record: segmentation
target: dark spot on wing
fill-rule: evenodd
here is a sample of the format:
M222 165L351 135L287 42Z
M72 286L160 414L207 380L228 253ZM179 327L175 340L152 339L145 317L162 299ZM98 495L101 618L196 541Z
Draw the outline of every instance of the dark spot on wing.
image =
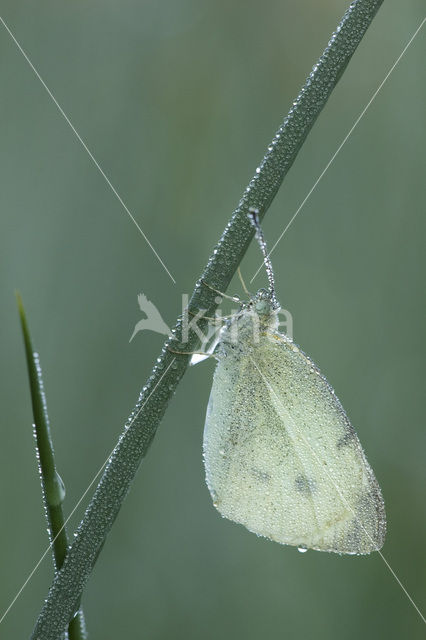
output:
M256 468L252 468L251 471L252 475L257 479L263 482L269 482L271 478L270 474L261 470Z
M314 492L315 488L315 482L311 479L307 478L305 475L301 474L295 478L295 485L298 492L303 494L307 496Z
M346 433L337 441L336 445L337 449L341 449L342 447L350 445L355 436L355 431L352 427L346 431Z

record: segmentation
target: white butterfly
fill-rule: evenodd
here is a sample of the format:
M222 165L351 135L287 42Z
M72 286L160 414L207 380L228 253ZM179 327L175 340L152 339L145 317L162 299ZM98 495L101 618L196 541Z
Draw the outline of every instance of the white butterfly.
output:
M269 290L260 290L222 329L215 353L218 360L208 407L204 433L204 456L207 483L215 506L223 516L242 524L255 533L283 544L343 554L366 554L383 547L386 528L384 504L378 483L367 461L358 438L333 390L314 363L289 339L277 331L277 315L279 305L275 297L273 274L256 211L251 211L251 217L263 253L269 280Z

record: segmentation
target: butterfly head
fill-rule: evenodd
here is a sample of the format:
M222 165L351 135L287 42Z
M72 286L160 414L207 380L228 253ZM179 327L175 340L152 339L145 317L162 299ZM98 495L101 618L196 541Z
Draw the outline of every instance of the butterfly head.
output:
M264 318L275 316L280 307L279 303L276 299L275 294L272 296L270 291L262 288L253 296L248 304L251 309L261 317L266 317Z

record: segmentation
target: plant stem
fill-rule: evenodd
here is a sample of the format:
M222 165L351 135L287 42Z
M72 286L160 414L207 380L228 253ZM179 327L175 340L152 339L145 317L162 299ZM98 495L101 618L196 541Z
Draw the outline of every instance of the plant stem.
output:
M62 506L65 495L64 485L56 469L45 394L39 355L33 350L28 325L21 297L18 292L16 295L24 342L32 403L34 422L34 434L36 442L36 450L44 504L55 571L59 571L62 566L68 550L68 542ZM83 611L80 609L75 617L69 624L68 633L69 640L86 640L87 636L85 629Z
M56 575L32 635L32 640L56 640L72 616L105 539L117 515L142 459L145 455L168 404L188 365L189 356L173 354L169 349L195 351L200 341L194 332L190 332L188 340L181 348L182 319L178 319L174 331L174 338L167 341L109 460L93 497L78 528L75 538L60 572ZM191 312L206 309L206 315L213 315L216 308L215 294L204 282L221 291L226 290L253 236L253 229L247 217L248 208L256 206L262 219L309 132L379 8L383 0L356 0L350 6L311 73L280 128L270 144L257 172L250 182L196 285L188 306ZM201 320L198 325L202 331L205 326Z

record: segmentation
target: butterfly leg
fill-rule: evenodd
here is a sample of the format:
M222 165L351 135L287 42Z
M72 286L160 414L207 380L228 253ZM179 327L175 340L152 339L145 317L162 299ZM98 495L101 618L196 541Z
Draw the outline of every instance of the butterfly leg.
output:
M238 267L237 270L238 276L240 280L242 287L244 291L247 296L251 297L251 295L249 291L248 290L242 275L240 267Z
M205 319L214 323L218 323L218 324L223 320L225 320L234 317L235 314L230 314L232 315L222 316L211 317L202 315L202 319ZM188 309L188 313L194 317L198 315Z
M205 286L216 293L222 297L238 303L240 300L238 296L230 296L218 290L207 283L203 280L201 278L200 282Z

